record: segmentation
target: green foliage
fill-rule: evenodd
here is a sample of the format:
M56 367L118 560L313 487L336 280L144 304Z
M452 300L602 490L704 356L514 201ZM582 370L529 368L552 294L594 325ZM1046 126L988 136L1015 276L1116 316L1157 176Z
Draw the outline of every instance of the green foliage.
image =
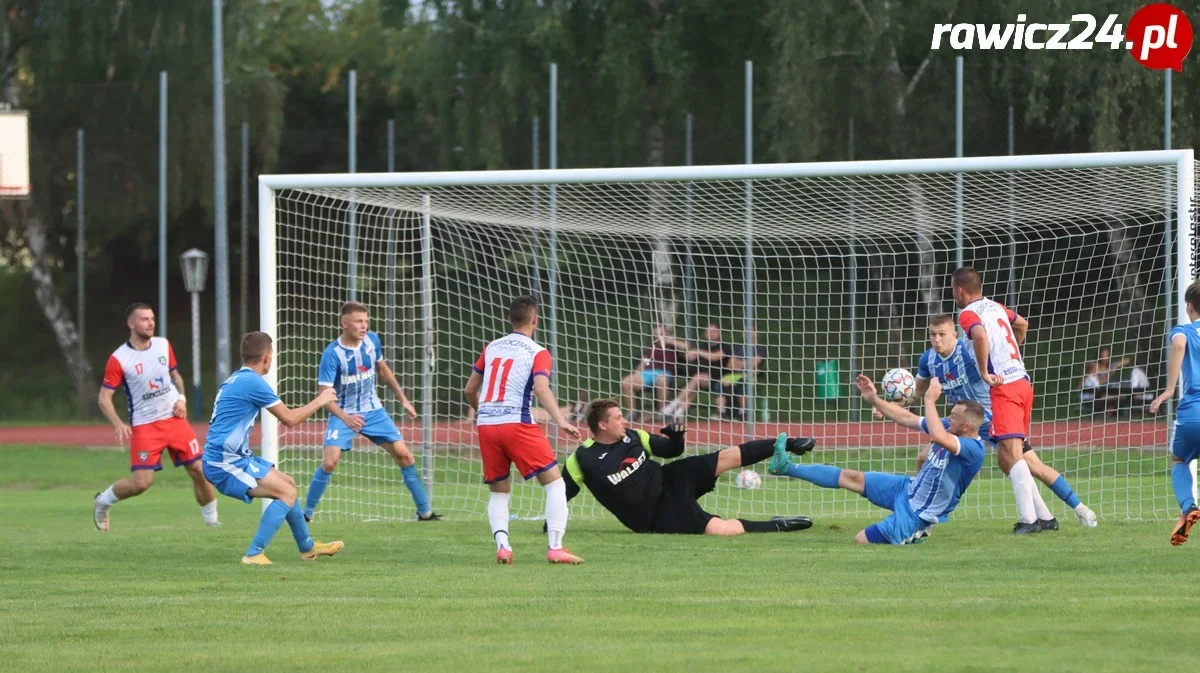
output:
M1033 20L1065 21L1079 8L1063 0L969 3L962 0L734 1L722 0L424 0L224 0L229 194L234 256L256 253L236 246L238 215L255 204L239 202L239 126L250 123L250 178L261 172L335 172L347 170L347 71L358 73L358 170L381 171L389 164L383 137L389 119L396 121L396 170L514 169L532 166L531 126L540 117L540 166L548 166L548 71L551 61L559 67L559 166L572 167L684 163L684 117L694 115L696 163L737 163L743 160L743 61L754 61L754 158L768 162L847 159L851 124L857 159L942 156L953 153L954 52L929 50L932 24L940 22L1010 23L1022 11ZM168 259L190 247L212 248L211 3L144 0L9 0L3 22L10 49L0 56L0 87L10 87L31 114L34 204L49 233L52 261L63 297L75 287L75 130L87 131L87 325L109 325L125 303L154 296L157 272L158 72L169 72ZM1007 107L1016 107L1017 152L1153 149L1161 146L1161 73L1148 72L1125 54L1101 48L1090 51L966 51L966 154L1004 154ZM1198 68L1174 74L1174 146L1193 146L1198 125L1189 94ZM0 261L24 269L24 236L18 221L0 220ZM186 298L173 261L167 273L171 303L181 317ZM1134 7L1120 0L1101 0L1087 11L1128 17ZM101 365L110 347L106 338L88 338L92 366ZM0 350L10 352L18 343L0 337Z

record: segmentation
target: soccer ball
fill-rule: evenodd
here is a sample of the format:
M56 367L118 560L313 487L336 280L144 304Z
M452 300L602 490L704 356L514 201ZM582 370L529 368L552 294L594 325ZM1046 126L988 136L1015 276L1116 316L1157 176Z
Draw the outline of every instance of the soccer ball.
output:
M898 402L908 399L915 391L916 382L914 376L907 369L897 368L887 372L883 378L882 383L883 396L889 401Z
M743 470L736 476L736 483L739 488L746 489L756 489L762 486L762 481L761 476L755 471L751 470Z

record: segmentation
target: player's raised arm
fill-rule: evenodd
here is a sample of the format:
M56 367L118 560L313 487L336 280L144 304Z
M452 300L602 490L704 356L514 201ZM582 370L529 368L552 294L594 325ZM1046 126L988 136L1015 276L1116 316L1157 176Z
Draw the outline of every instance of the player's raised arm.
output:
M939 380L935 378L929 381L929 385L924 397L924 412L925 428L931 439L935 443L956 455L960 452L960 445L957 437L946 430L937 411L937 403L942 393L942 387Z
M665 426L659 430L660 436L650 435L650 445L652 455L662 458L673 458L684 454L685 444L684 436L687 430L682 424L673 423Z
M337 394L329 387L322 387L316 397L304 406L293 410L277 398L275 403L265 408L285 426L289 428L294 427L307 420L321 409L332 403L336 404Z
M1168 359L1168 378L1166 386L1161 394L1153 400L1149 408L1150 412L1156 414L1163 403L1173 397L1181 373L1183 360L1186 353L1187 336L1177 333L1172 336Z
M863 374L859 374L855 380L855 384L864 400L889 419L909 429L920 429L920 417L904 408L879 397L872 380Z

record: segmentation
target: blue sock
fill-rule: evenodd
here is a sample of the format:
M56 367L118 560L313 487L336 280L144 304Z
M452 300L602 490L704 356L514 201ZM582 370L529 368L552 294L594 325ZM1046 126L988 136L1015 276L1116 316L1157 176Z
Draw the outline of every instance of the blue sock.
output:
M1192 492L1194 483L1188 463L1173 463L1171 471L1172 484L1181 512L1185 512L1196 505Z
M288 514L290 507L284 501L274 500L263 513L257 530L247 551L245 556L253 556L262 553L283 523Z
M287 511L286 519L300 552L304 553L310 551L314 545L302 510L298 501Z
M838 488L838 483L841 471L838 467L826 465L811 465L793 464L788 468L787 475L790 477L803 480L825 488Z
M429 514L431 510L429 499L423 483L418 474L415 465L402 467L402 474L404 482L411 494L417 509L419 516L423 517Z
M1080 499L1075 494L1062 475L1060 475L1051 487L1053 493L1069 506L1073 508L1077 507L1080 503Z
M331 472L326 472L323 466L318 466L315 471L306 496L306 504L303 513L311 518L329 482L331 476Z

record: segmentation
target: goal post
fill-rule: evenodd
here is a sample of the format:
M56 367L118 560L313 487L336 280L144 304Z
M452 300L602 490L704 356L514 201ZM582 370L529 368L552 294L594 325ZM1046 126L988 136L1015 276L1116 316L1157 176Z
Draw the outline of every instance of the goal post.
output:
M654 432L663 419L659 388L688 422L689 455L780 432L816 436L819 449L803 459L858 469L913 473L921 436L872 419L856 400L851 378L861 370L877 380L891 366L912 368L927 346L927 316L953 310L947 279L959 256L985 273L985 291L1031 318L1025 354L1037 395L1031 440L1044 461L1064 474L1086 503L1107 519L1158 519L1170 516L1172 499L1161 473L1171 417L1145 414L1145 401L1165 383L1165 328L1187 317L1182 298L1194 268L1195 170L1192 150L1163 151L788 164L372 174L263 175L259 182L260 327L276 339L275 365L267 378L291 407L315 394L319 353L339 334L337 310L352 292L371 308L371 329L380 333L387 358L419 414L410 421L390 394L380 394L417 459L438 511L481 518L487 506L473 430L461 391L482 345L504 333L507 300L519 294L536 294L545 305L536 339L553 350L555 392L567 412L577 400L607 397L632 401L642 414L634 425ZM360 438L335 473L317 516L400 521L414 512L399 471L388 455ZM789 513L854 518L878 513L861 499L791 480L766 478L762 489L737 490L730 474L701 503L722 517ZM320 460L324 414L286 431L264 413L262 455L295 476L303 491ZM721 341L727 350L718 365L703 366L683 352L672 377L634 372L659 323L690 345ZM990 457L955 516L1011 519L1012 493ZM515 478L511 511L522 518L541 516L542 494ZM1110 382L1091 387L1085 373L1101 347L1112 349ZM601 516L599 507L585 496L571 504L573 517ZM561 462L575 446L545 424ZM1053 512L1070 513L1043 488Z

